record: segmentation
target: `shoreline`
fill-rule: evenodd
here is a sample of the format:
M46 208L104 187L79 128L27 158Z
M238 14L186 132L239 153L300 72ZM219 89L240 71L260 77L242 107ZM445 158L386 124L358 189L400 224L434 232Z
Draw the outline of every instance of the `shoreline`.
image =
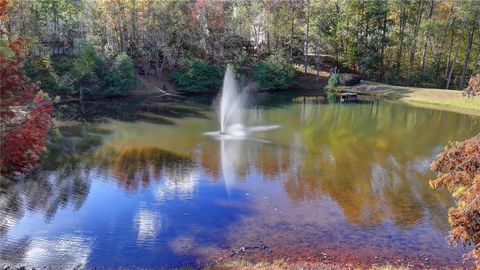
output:
M337 86L329 89L327 85L328 77L329 73L322 71L319 78L310 72L297 74L296 78L297 84L287 89L274 89L253 91L259 93L286 93L297 94L301 96L318 96L329 92L338 94L345 92L351 92L373 98L400 102L405 103L411 106L459 113L473 116L480 117L480 97L477 97L468 99L462 95L462 91L456 90L447 90L435 88L424 88L404 86L391 85L383 83L363 80L358 84L351 86ZM119 99L155 96L169 96L183 99L191 97L204 96L215 96L219 92L213 91L181 91L177 89L175 85L164 78L160 79L150 76L139 76L143 84L143 89L137 89L125 95L109 96L85 96L85 100L89 101ZM78 96L60 95L60 103L80 102ZM168 87L162 92L158 90L164 87Z
M433 257L412 254L407 256L399 254L385 254L384 252L377 250L366 251L359 254L357 250L347 248L319 249L314 247L310 247L306 250L302 248L298 249L292 246L290 250L284 250L280 252L274 249L246 249L242 253L240 249L233 249L236 253L232 253L232 249L207 256L207 260L201 263L205 269L269 269L273 270L282 269L389 269L393 270L398 269L471 269L474 265L471 260L463 261L460 257L458 261L446 261L442 262Z
M406 103L412 106L453 112L476 116L480 116L480 98L477 97L468 99L462 95L462 91L437 89L433 88L423 88L400 86L391 85L375 82L367 81L363 81L358 84L353 86L337 86L332 90L337 93L344 92L351 92L363 95L383 98L387 100L391 100Z
M205 270L292 270L296 269L309 270L316 270L327 269L331 270L356 269L387 270L403 270L412 269L406 266L387 264L377 264L369 266L365 266L352 264L345 264L329 262L322 262L302 261L290 262L284 259L280 259L280 260L256 262L252 262L245 260L233 260L219 264L215 264L204 267Z

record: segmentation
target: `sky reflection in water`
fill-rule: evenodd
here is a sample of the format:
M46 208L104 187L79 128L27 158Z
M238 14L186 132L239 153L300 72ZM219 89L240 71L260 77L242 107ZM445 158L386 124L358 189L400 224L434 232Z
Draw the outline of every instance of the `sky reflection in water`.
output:
M214 140L202 133L218 129L214 113L206 105L178 105L174 111L190 112L179 118L162 115L167 121L161 124L152 121L124 119L63 129L62 136L50 146L43 167L23 181L9 187L0 194L0 264L72 268L78 265L97 266L164 267L198 266L219 258L233 257L263 260L282 257L327 259L358 263L369 263L402 259L417 265L460 266L462 250L448 247L445 239L449 229L446 214L452 201L448 193L429 189L428 182L433 176L428 169L430 161L448 141L464 139L480 131L480 125L466 115L416 108L400 104L380 103L347 105L287 102L283 104L267 103L249 109L246 120L249 125L282 125L278 129L254 135L254 140ZM157 117L169 109L161 109L161 103L148 119ZM239 247L246 247L245 252L237 253Z

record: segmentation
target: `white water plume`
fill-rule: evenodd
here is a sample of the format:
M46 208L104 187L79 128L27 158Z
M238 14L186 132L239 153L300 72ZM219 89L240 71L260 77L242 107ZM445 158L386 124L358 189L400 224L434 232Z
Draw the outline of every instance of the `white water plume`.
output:
M222 90L216 103L220 129L219 131L207 132L205 134L210 136L214 136L218 139L246 139L251 134L257 132L262 132L280 127L278 125L246 127L244 123L245 106L247 94L245 90L240 91L233 72L227 67L224 79Z

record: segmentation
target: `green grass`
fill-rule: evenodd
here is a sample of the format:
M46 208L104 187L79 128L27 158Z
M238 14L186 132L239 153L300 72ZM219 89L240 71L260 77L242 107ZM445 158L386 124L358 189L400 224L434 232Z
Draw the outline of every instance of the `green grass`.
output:
M341 86L334 88L338 92L354 92L362 94L378 96L393 100L399 100L410 104L416 106L453 111L467 114L480 116L480 97L472 98L467 98L463 96L461 91L437 89L433 88L428 88L406 87L390 85L379 83L365 81L357 85L349 87Z

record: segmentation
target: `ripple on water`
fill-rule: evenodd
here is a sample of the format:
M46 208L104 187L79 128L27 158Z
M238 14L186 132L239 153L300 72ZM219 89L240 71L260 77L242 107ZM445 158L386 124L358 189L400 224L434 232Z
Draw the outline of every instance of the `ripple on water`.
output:
M31 239L20 239L16 241L12 240L2 246L2 263L0 259L0 264L9 265L9 258L13 258L15 263L12 265L18 267L22 266L39 268L46 267L54 269L72 269L86 266L89 260L91 253L93 239L77 235L66 234L54 239L49 239L40 237Z
M435 153L448 141L463 139L480 131L480 125L461 115L410 107L392 103L339 105L332 104L287 103L245 110L246 127L281 123L282 128L254 134L254 140L243 139L215 140L203 135L204 131L219 129L213 111L168 116L168 124L145 121L113 121L106 124L84 125L62 132L63 137L50 145L42 167L29 178L17 182L0 194L0 264L72 268L78 265L114 267L120 266L159 267L201 266L218 258L264 260L286 258L305 260L361 264L404 262L419 267L462 267L461 257L465 249L448 247L446 239L449 228L447 212L453 201L447 192L430 190L428 182L433 176L428 170L428 164ZM196 104L187 110L197 112ZM169 110L176 106L170 103Z

